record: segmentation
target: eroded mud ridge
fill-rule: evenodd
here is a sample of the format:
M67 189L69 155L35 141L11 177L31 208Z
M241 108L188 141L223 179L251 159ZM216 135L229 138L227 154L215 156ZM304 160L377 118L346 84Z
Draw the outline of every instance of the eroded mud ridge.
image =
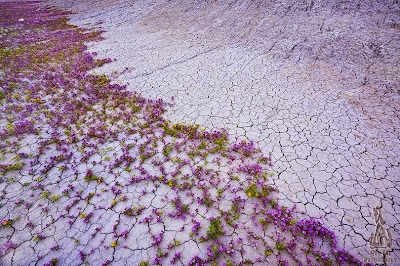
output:
M94 54L86 52L85 42L101 40L100 32L89 32L67 24L66 12L40 6L36 2L14 3L2 2L0 12L0 56L1 190L0 260L2 265L55 265L102 264L125 265L172 264L199 265L216 263L230 265L249 263L294 264L358 264L362 263L338 246L334 233L315 219L301 219L292 206L283 207L276 201L277 189L271 182L271 159L260 152L252 142L240 141L234 144L225 130L208 131L197 125L173 123L162 118L168 106L164 101L146 99L120 85L111 83L107 77L87 73L92 69L107 63L110 59L98 60L93 58Z

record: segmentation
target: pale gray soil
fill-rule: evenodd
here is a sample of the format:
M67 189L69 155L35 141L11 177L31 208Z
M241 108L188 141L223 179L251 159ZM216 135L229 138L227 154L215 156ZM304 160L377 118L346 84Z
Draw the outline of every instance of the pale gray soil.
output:
M273 182L279 187L281 200L290 205L294 203L308 215L318 217L329 227L337 231L340 241L344 246L362 259L369 251L368 240L376 227L371 208L383 205L382 212L386 227L392 234L394 251L391 255L400 260L400 215L399 167L400 145L400 67L400 21L398 1L164 1L128 1L60 0L47 3L77 12L70 17L73 24L104 29L105 41L90 44L90 51L97 51L100 58L109 57L118 60L97 70L128 84L130 89L140 91L145 97L173 100L174 105L168 114L170 120L198 123L207 127L227 127L233 136L254 140L266 152L272 152L276 174Z

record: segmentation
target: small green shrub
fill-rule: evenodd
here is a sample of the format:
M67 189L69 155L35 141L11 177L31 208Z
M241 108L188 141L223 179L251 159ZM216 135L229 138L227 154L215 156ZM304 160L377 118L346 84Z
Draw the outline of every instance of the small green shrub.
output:
M207 233L208 238L215 240L216 239L223 235L223 230L222 226L221 221L216 218L215 218L211 220L210 223Z

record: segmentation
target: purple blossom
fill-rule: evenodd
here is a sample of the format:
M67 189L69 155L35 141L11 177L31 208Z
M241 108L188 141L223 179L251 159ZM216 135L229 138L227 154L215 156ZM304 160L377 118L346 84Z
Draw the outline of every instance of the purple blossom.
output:
M246 173L250 175L260 175L262 171L262 166L259 164L245 164L247 165L242 165L238 167L238 171Z
M14 249L18 247L18 245L14 243L10 240L6 242L0 249L0 253L2 256L6 254L10 249Z
M175 262L181 258L181 252L176 252L178 253L175 253L170 261L171 264L177 263Z

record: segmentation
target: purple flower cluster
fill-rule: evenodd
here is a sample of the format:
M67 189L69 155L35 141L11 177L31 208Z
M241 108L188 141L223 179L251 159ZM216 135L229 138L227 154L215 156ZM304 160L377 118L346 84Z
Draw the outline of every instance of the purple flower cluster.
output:
M34 126L32 122L27 120L21 120L23 121L18 121L14 123L14 127L17 134L30 133L35 133L35 131Z
M328 238L335 242L336 244L336 240L334 232L328 229L322 225L320 221L319 221L314 218L310 218L312 219L300 220L297 224L297 229L304 234L310 236L320 236L324 238Z
M236 152L242 153L244 156L248 157L252 155L257 152L257 150L253 142L251 141L252 142L241 141L240 143L236 143L232 145L232 150Z
M263 167L259 164L255 163L257 164L248 164L242 165L238 167L238 171L246 173L250 175L255 175L253 176L260 175L262 173Z
M10 249L14 249L18 247L18 245L13 242L9 240L10 241L8 241L0 248L0 252L1 256L5 255Z

